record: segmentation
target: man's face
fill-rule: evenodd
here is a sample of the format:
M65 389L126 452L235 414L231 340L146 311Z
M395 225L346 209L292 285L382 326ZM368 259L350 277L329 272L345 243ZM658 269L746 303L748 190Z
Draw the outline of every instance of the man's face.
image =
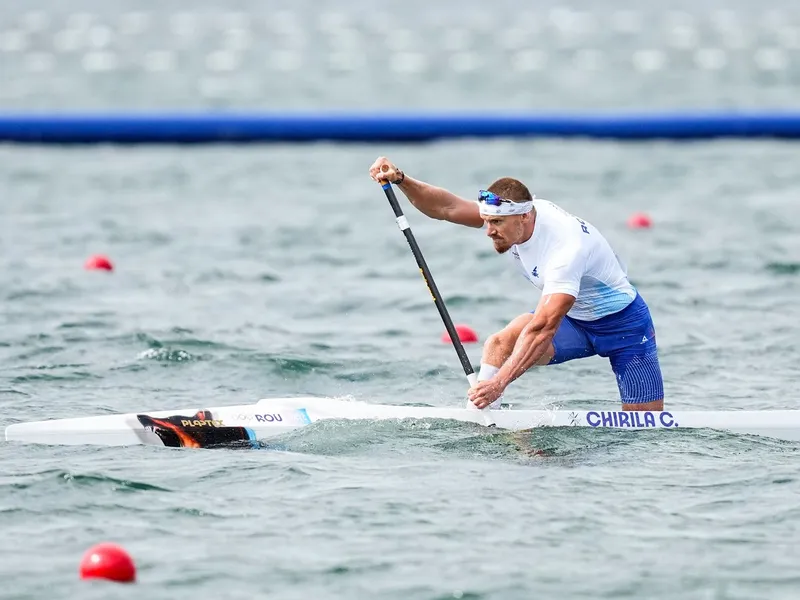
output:
M492 240L495 250L500 254L504 253L510 249L512 245L520 242L524 232L524 226L525 220L530 218L529 214L498 217L500 216L484 216L483 219L487 227L486 235Z

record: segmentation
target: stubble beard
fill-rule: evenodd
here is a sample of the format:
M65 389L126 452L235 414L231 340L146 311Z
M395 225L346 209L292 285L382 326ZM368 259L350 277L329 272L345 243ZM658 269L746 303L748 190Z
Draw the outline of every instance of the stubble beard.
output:
M504 241L498 240L492 240L494 248L498 254L502 254L508 251L511 246L506 244Z

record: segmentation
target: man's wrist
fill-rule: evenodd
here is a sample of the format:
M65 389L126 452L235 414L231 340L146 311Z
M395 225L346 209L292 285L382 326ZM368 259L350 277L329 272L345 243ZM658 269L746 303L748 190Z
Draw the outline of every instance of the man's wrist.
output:
M494 376L493 379L498 383L503 391L512 381L511 373L508 372L509 370L506 362Z

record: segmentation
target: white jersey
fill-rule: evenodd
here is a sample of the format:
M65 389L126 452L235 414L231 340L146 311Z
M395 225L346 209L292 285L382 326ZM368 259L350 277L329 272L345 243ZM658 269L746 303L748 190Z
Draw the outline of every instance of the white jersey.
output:
M545 295L564 292L577 298L567 315L578 320L593 321L622 310L636 297L637 291L628 279L625 267L600 232L589 223L567 212L549 201L534 199L536 217L533 234L528 241L512 246L508 253L522 271L524 276Z

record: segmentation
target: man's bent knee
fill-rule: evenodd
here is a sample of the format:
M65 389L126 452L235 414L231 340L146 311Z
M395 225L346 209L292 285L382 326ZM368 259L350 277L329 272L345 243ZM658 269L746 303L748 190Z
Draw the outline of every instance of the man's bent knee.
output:
M516 344L518 338L511 332L504 330L488 336L484 344L484 355L489 356L510 356ZM555 354L555 348L552 341L543 355L535 364L535 366L540 366L549 365Z
M501 330L489 336L484 343L484 351L497 352L505 354L510 354L514 347L518 338L525 326L526 326L534 316L529 314L525 314L517 317L509 323Z
M516 338L509 332L502 331L489 335L484 343L484 351L492 353L498 352L503 353L510 353L516 342Z

